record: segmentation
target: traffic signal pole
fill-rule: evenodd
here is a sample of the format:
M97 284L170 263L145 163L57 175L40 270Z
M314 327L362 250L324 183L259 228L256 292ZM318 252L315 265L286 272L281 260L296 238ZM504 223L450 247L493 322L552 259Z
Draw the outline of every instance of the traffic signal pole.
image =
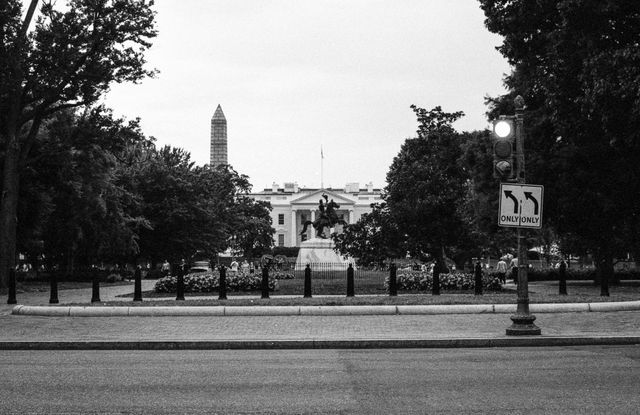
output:
M522 228L518 227L517 230L518 254L517 299L517 309L515 314L510 317L513 323L506 331L506 335L541 335L541 329L534 324L535 316L531 314L529 308L527 247L524 233ZM517 96L514 101L515 106L516 148L516 176L518 184L525 184L524 135L524 100L521 96ZM523 203L520 203L520 210Z

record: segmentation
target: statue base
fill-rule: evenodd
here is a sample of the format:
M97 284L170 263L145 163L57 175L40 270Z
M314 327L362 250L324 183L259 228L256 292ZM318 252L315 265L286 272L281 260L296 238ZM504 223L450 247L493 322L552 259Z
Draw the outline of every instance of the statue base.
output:
M299 252L296 260L295 269L297 271L305 269L308 263L313 270L315 264L321 265L322 269L327 271L340 270L346 270L349 264L354 262L353 260L339 255L334 251L335 243L330 239L316 238L312 238L301 243Z

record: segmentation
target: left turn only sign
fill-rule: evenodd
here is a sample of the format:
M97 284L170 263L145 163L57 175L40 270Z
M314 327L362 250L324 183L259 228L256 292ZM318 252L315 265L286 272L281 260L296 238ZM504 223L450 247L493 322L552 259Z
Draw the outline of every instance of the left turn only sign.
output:
M501 183L500 189L499 216L499 220L498 225L505 227L530 228L540 229L542 225L543 197L543 185L517 184L507 184Z

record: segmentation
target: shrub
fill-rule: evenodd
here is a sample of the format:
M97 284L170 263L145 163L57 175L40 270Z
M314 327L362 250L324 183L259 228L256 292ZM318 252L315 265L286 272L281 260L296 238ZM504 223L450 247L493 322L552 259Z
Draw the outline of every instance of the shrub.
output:
M124 280L124 277L119 274L115 273L110 273L106 278L106 282L109 283L113 283Z
M432 289L433 285L433 278L432 274L427 272L408 271L399 273L396 278L398 290L428 291ZM473 274L469 273L448 273L444 274L440 274L440 288L443 290L449 290L466 291L475 289L475 279ZM498 278L492 274L483 274L483 288L488 291L500 291L502 286ZM388 292L389 286L389 277L385 277L385 287Z
M165 272L159 269L151 269L149 270L148 270L145 276L145 279L158 279L163 277L165 273Z
M212 272L192 273L184 276L185 293L194 293L213 292L219 290L219 271ZM236 273L228 272L225 279L227 290L232 291L253 291L260 290L262 278L260 274L252 273L254 274L238 272ZM158 293L169 293L176 292L177 288L177 276L168 276L158 280L155 285L154 290ZM278 285L276 277L269 277L269 291L277 291Z
M530 281L557 281L559 278L559 271L556 269L529 269L527 273L528 279ZM600 277L599 272L595 269L580 269L568 268L566 275L567 280L586 280L599 281ZM620 270L614 272L611 282L613 283L622 280L635 280L640 279L640 271L634 270Z
M273 256L279 255L283 255L287 257L297 257L298 253L299 253L300 247L282 247L278 246L273 248L272 253Z
M275 279L280 280L294 279L295 277L293 273L289 272L281 272L279 271L274 274Z

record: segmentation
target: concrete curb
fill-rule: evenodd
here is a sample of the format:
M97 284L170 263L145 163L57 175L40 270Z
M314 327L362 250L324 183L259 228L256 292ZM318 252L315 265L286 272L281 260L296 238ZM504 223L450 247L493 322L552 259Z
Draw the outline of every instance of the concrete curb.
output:
M420 305L344 306L160 306L152 307L138 306L134 307L80 306L34 306L18 305L12 309L12 315L46 316L93 317L188 316L294 316L302 315L311 316L385 315L428 315L451 314L513 314L516 310L516 304L475 304L471 305ZM531 313L603 312L628 311L640 310L640 301L629 301L627 302L580 303L530 304Z
M326 349L411 348L483 348L506 347L552 347L610 345L640 345L640 336L580 336L572 337L550 336L524 336L522 337L473 338L413 339L369 339L337 340L313 339L287 340L236 340L160 341L147 340L133 341L0 341L0 350L210 350L291 349Z

